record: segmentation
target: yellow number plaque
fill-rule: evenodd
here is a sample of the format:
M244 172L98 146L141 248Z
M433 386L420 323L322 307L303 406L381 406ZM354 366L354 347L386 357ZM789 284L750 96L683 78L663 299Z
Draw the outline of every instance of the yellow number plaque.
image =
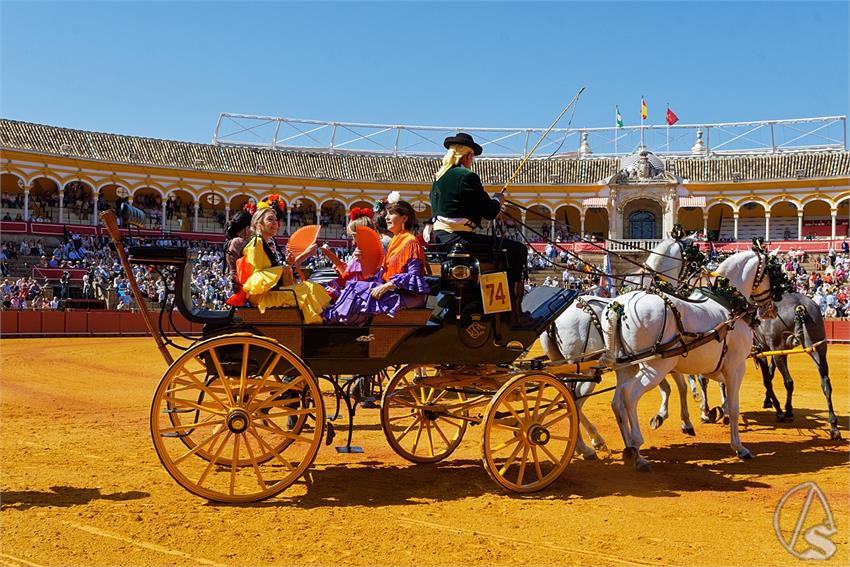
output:
M506 272L495 272L481 275L479 281L482 295L484 314L511 311L511 303Z

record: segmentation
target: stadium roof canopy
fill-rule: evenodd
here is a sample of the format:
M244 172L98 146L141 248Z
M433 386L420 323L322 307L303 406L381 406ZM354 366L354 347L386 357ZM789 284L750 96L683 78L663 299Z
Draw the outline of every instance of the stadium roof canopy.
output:
M343 152L310 148L249 146L240 144L202 144L78 130L4 119L0 119L0 150L12 150L100 162L261 176L329 180L370 181L430 184L441 159L436 154L411 155L348 150ZM693 182L726 182L845 177L850 176L850 154L840 143L798 149L756 152L722 153L703 148L700 152L677 155L654 152L664 158L666 171ZM512 184L533 186L593 184L618 172L624 162L618 157L594 153L553 155L544 149L527 163ZM499 157L490 152L491 157L476 160L475 168L486 185L497 185L505 182L517 168L521 160L519 156ZM837 117L830 124L845 125L845 117ZM820 136L820 131L806 136Z
M656 125L596 128L555 128L541 141L545 128L498 128L419 126L333 122L227 113L222 113L217 122L212 140L213 145L337 153L360 153L420 156L442 155L442 141L460 131L469 132L484 148L484 155L494 157L523 157L541 140L535 156L584 156L591 154L611 157L632 154L641 144L656 155L687 155L708 151L717 155L751 153L783 153L804 150L842 150L846 148L846 116L836 116L710 124Z

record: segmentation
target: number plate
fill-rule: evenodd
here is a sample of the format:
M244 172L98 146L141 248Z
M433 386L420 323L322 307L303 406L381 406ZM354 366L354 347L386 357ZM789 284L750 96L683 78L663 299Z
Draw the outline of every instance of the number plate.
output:
M511 311L511 302L506 272L494 272L480 275L479 281L482 295L484 314Z

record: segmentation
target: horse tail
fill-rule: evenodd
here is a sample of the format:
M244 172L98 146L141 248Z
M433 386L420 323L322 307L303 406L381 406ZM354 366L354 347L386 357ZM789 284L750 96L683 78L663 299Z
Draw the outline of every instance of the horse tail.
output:
M619 347L619 322L624 312L624 308L623 304L617 301L612 301L608 307L608 315L607 319L608 323L608 339L607 350L605 356L606 364L612 366L616 364Z

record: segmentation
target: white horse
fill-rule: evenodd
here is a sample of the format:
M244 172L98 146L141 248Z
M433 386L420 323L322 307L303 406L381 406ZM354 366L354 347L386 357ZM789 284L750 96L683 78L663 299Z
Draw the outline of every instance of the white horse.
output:
M649 462L639 454L644 441L637 417L637 405L643 393L656 386L669 372L701 375L726 384L731 445L740 459L752 458L752 454L740 443L738 427L740 387L753 342L753 332L741 311L735 312L724 302L696 290L688 300L640 291L635 291L622 296L609 306L606 314L609 324L605 329L605 339L608 350L605 357L608 364L616 368L617 388L611 404L625 444L624 459L633 459L637 470L650 470ZM777 316L768 268L768 257L762 253L747 251L732 255L718 267L717 274L728 279L730 287L737 291L740 299L752 298L758 307L759 317L769 319ZM709 339L682 352L672 351L684 342L696 341L700 336ZM666 359L660 355L666 350Z
M605 352L601 314L612 300L607 298L591 296L581 296L566 309L540 337L543 350L551 360L565 360L571 362L578 362L596 360ZM625 280L627 284L643 288L652 284L656 273L660 279L678 287L693 269L684 262L685 251L692 243L692 239L676 240L671 238L663 241L651 251L645 263L651 272L628 276ZM576 403L581 425L589 436L592 447L586 446L580 428L578 434L577 450L584 458L591 459L596 457L596 449L607 450L604 439L593 424L582 411L583 403L594 390L596 382L579 382L575 387ZM689 435L695 434L689 415L685 393L685 384L682 376L673 374L678 389L681 408L682 431ZM670 386L665 378L659 385L662 397L659 412L651 419L651 427L658 428L668 416Z

